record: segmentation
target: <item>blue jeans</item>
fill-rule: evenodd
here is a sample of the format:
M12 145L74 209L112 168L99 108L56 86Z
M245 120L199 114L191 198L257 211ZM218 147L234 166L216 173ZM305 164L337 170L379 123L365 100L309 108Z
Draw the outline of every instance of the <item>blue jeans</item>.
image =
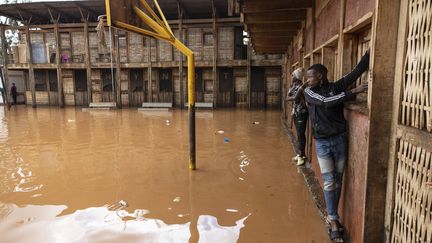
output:
M331 220L338 220L339 217L337 212L342 185L342 178L347 159L348 152L347 137L346 132L332 137L327 138L315 139L316 148L316 152L324 184L323 188L327 211L328 215Z

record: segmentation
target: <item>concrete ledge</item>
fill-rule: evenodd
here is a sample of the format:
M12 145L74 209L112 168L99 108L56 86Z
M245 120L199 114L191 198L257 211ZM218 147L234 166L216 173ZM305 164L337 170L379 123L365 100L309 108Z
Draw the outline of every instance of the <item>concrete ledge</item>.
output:
M173 107L172 103L154 102L144 102L143 104L142 102L142 107L145 108L171 108Z
M213 109L213 103L207 102L196 102L195 104L195 108L204 108ZM188 103L186 103L185 102L184 107L188 107Z
M89 104L89 107L92 108L114 108L116 107L116 103L112 102L93 102Z
M319 215L328 228L329 226L326 220L327 215L325 202L324 199L323 191L316 176L314 171L310 168L310 158L306 162L304 166L297 166L298 170L302 173L306 184L308 188L313 201L316 206L318 210ZM296 151L297 140L291 131L287 122L281 115L281 122L292 144L294 151ZM294 162L294 166L296 166Z

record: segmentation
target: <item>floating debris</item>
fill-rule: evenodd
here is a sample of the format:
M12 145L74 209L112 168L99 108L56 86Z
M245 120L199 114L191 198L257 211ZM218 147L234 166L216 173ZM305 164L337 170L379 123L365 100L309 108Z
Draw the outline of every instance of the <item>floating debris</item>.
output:
M177 197L173 199L173 202L177 202L176 203L180 202L181 198L179 197Z
M118 203L119 206L124 207L128 207L128 203L126 201L122 200L121 199Z
M256 122L255 120L252 124L257 125L261 123L257 121Z
M149 213L151 211L144 209L136 209L134 212L134 216L137 221L143 221L147 219L143 216Z
M222 130L218 130L217 133L220 134L224 134L226 132Z
M238 210L234 209L226 209L227 212L235 212L233 213L240 212Z
M224 143L226 143L230 142L230 139L226 137L224 137Z

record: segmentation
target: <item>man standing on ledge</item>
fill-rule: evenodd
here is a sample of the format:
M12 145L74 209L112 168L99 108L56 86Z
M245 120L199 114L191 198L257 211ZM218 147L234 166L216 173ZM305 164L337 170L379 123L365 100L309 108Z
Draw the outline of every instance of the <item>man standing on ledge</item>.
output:
M355 97L355 95L367 90L367 84L363 84L351 90L347 90L349 86L357 80L369 67L369 51L367 51L353 71L342 78L334 82L329 82L327 78L327 68L321 64L314 64L308 70L306 75L308 87L304 89L305 100L307 104L312 124L314 137L316 146L316 152L323 180L323 187L328 217L327 218L331 226L329 233L332 240L336 242L343 242L343 235L344 231L343 226L339 223L338 207L342 184L342 178L348 155L347 130L347 124L344 115L344 108L343 103Z

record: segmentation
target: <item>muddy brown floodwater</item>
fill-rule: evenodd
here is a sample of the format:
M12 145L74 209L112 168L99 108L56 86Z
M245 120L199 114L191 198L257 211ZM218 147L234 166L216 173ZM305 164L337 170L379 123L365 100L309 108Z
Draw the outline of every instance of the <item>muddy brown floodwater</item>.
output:
M32 108L20 107L7 113L0 106L0 242L10 243L111 242L215 242L219 243L242 242L276 243L281 242L328 242L325 229L311 200L303 179L290 159L293 153L288 139L281 127L279 117L281 111L251 111L237 110L197 111L197 170L192 172L188 168L188 120L187 111L141 112L131 109L112 111L84 111L80 109Z

